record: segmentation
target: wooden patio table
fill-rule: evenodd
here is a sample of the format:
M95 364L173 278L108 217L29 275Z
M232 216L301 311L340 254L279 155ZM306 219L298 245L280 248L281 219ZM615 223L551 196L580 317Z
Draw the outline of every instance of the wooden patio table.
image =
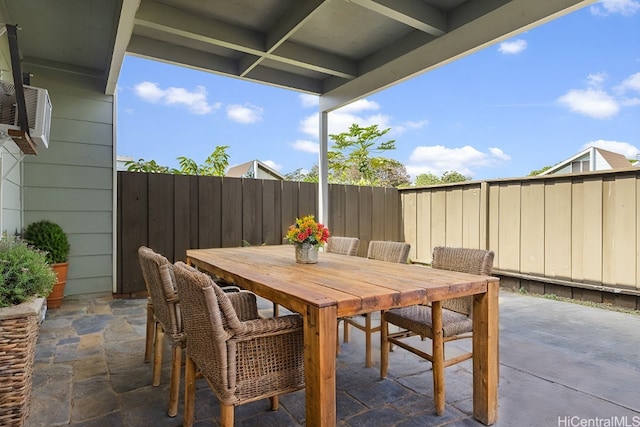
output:
M475 275L406 264L400 264L320 252L318 264L298 264L295 260L293 247L288 245L237 248L194 249L187 250L187 262L201 270L210 272L302 315L304 320L304 350L306 393L306 425L313 427L336 426L336 361L337 319L342 317L470 295L474 295L473 338L473 416L488 426L497 420L498 354L498 302L499 278ZM434 318L440 313L435 310L441 304L434 304Z

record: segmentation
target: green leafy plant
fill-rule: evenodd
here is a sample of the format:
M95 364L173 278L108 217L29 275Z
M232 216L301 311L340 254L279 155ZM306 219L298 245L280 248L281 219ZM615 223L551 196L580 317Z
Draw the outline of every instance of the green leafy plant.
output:
M6 307L19 304L36 295L44 297L50 294L56 280L56 276L47 261L46 253L28 245L26 241L22 240L18 237L4 235L0 240L0 307Z
M66 234L61 227L57 224L47 220L41 220L28 225L23 234L23 239L36 248L47 253L47 261L51 264L62 263L68 261L70 246Z

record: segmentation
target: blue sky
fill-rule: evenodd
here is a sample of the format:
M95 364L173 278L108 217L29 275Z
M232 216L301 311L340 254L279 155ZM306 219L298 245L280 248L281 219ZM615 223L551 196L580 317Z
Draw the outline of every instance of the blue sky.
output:
M618 152L630 158L640 157L640 0L605 0L562 17L471 55L356 102L329 114L329 133L342 133L353 123L391 128L388 137L396 140L396 150L383 154L403 163L412 177L427 172L439 175L448 170L456 170L476 180L525 176L532 170L557 163L592 145ZM154 160L160 164L178 167L177 156L187 156L201 164L217 145L229 145L230 166L258 159L284 174L300 169L309 170L318 160L318 120L317 97L139 58L126 56L118 84L118 120L117 155Z

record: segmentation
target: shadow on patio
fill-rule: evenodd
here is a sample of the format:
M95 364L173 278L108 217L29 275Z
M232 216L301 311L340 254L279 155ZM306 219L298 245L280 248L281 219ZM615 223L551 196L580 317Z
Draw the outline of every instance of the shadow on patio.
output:
M601 420L599 425L640 426L640 401L637 397L637 380L640 376L640 316L500 291L500 377L498 426L564 426L581 425L582 420ZM27 426L182 426L182 393L178 417L166 417L169 369L164 369L161 386L151 387L151 365L143 363L146 300L113 300L109 294L66 298L61 309L49 311L40 333L35 364L32 402ZM472 418L471 360L446 369L446 415L439 417L433 415L431 365L400 349L390 354L389 377L383 381L379 377L379 352L374 350L374 368L363 368L364 352L363 334L353 331L351 343L342 344L337 366L338 426L464 426L481 425ZM236 408L236 426L304 426L304 391L281 397L281 410L271 412L267 399ZM219 411L217 402L204 380L198 380L196 396L196 425L216 425ZM260 306L268 316L271 304L263 300ZM450 343L448 351L469 343ZM163 363L171 362L167 347Z

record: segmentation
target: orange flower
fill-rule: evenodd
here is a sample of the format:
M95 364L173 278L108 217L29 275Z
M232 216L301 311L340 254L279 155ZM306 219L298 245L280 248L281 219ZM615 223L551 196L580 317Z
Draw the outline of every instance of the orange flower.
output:
M286 237L290 243L295 244L309 243L315 246L321 246L325 244L330 236L329 229L322 224L316 222L313 215L308 215L301 218L297 218L295 223L289 227Z

